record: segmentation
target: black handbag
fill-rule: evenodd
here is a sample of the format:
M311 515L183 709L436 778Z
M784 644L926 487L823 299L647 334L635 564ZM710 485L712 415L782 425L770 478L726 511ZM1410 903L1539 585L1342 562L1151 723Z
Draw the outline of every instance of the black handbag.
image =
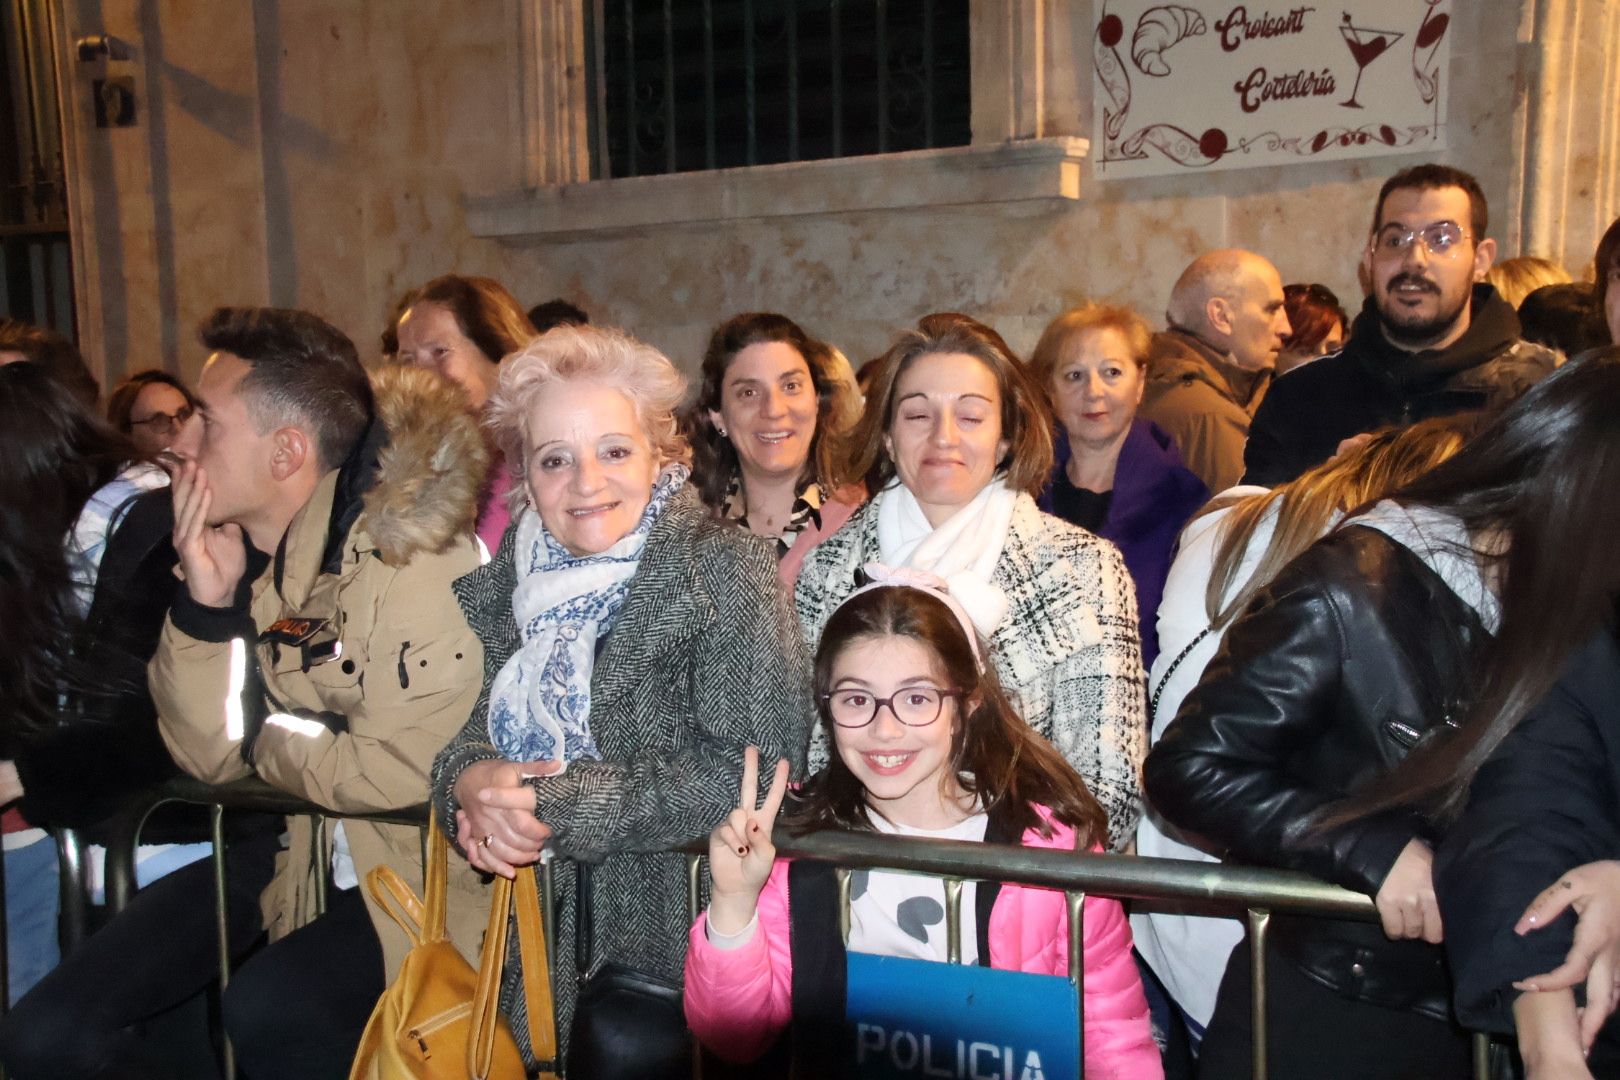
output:
M690 1077L692 1053L690 1036L685 1023L680 985L618 963L607 963L589 976L592 933L590 866L576 863L576 964L580 979L566 1062L566 1075L577 1080L671 1080Z

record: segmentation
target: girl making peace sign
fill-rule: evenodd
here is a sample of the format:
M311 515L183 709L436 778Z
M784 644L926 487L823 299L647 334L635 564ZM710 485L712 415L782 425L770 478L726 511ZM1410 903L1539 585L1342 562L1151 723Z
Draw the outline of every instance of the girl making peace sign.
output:
M757 803L758 757L751 747L746 756L740 804L710 837L711 905L692 928L685 977L685 1011L692 1030L718 1056L738 1063L756 1060L792 1025L796 1060L835 1053L845 991L831 867L777 860L772 840L777 811L787 799L786 824L795 829L832 828L1076 850L1099 850L1106 833L1105 813L1073 769L1020 719L1004 695L965 614L930 575L868 566L873 583L852 594L827 622L815 661L815 689L820 717L836 750L823 770L789 795L786 762L778 762L767 796ZM1084 923L1084 1070L1088 1080L1162 1078L1126 920L1117 901L1087 896ZM1067 975L1067 920L1062 892L1015 885L964 883L963 910L978 913L962 940L961 962L1040 974ZM942 880L879 870L852 876L849 950L941 961L947 958Z

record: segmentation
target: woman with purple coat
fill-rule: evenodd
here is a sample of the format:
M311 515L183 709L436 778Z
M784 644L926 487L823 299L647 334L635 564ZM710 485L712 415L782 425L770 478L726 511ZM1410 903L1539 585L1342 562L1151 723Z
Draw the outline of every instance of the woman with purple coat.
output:
M1203 482L1184 466L1171 437L1149 421L1135 419L1146 379L1145 364L1152 333L1142 318L1126 307L1088 304L1059 316L1046 328L1030 360L1034 376L1049 392L1058 421L1055 472L1038 501L1042 509L1113 542L1121 551L1137 591L1144 665L1150 667L1157 654L1156 614L1180 529L1210 496Z

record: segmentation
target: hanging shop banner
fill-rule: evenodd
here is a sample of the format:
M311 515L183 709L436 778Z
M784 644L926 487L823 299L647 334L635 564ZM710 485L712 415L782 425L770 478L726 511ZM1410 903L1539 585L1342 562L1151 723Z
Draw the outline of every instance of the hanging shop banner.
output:
M1331 5L1289 6L1192 0L1162 4L1149 0L1098 0L1092 45L1096 92L1094 158L1104 179L1440 150L1445 144L1451 0L1341 0Z
M909 1080L913 1078L948 1078L952 1080L1080 1080L1077 990L1066 978L853 952L848 953L846 1020L851 1043L851 1075L866 1080Z

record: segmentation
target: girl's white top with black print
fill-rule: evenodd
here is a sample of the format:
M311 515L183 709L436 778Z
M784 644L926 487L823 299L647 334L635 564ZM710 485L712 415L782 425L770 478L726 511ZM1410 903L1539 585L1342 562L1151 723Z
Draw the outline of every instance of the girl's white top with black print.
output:
M848 949L865 953L946 962L948 958L944 880L937 877L890 871L855 870L851 875L851 916ZM984 842L989 817L981 811L948 828L929 830L894 825L877 814L868 814L876 831L884 834L935 839ZM977 964L976 882L964 881L961 893L961 962L966 965Z

